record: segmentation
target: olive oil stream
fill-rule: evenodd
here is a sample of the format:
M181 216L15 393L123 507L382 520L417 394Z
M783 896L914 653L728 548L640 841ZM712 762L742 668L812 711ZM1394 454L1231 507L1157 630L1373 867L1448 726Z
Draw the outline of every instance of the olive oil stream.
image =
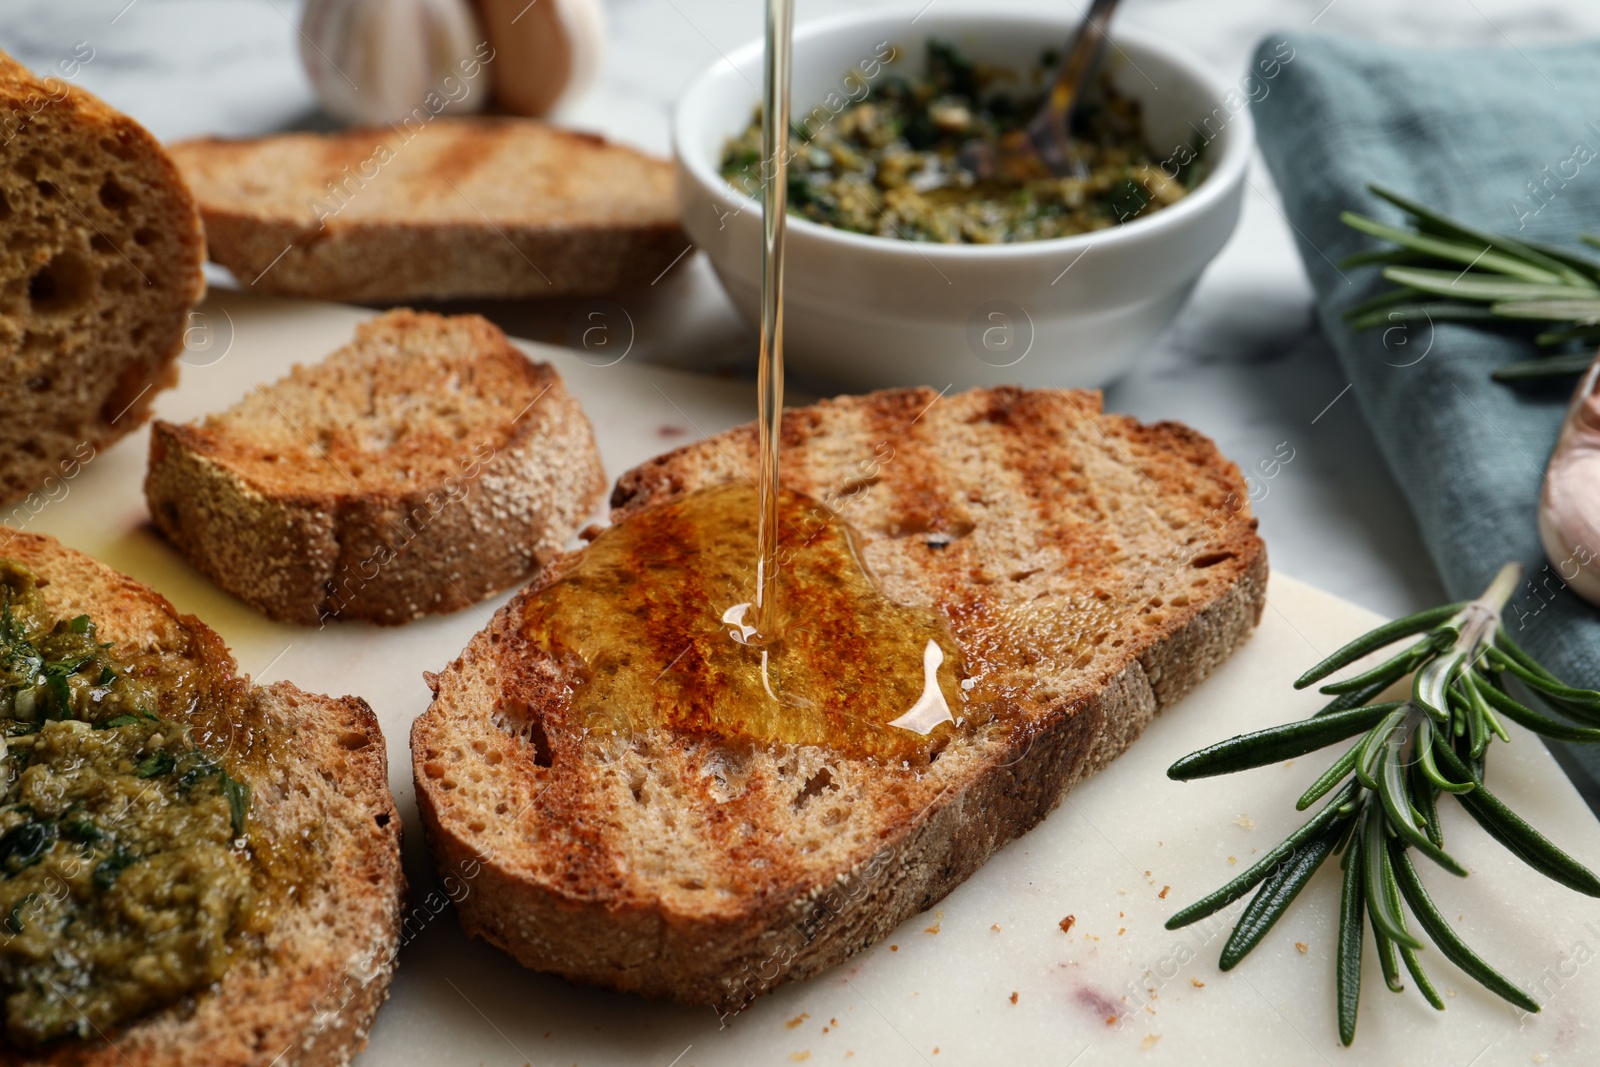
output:
M553 658L580 665L583 682L572 691L574 719L599 734L617 736L664 726L681 735L825 746L850 755L895 759L926 758L932 747L965 724L954 714L964 701L958 647L939 612L895 603L882 592L860 555L857 537L840 516L780 486L779 470L783 392L783 298L792 0L768 0L763 95L763 269L758 382L758 479L755 488L734 484L696 491L648 509L601 533L563 576L527 601L522 622L524 636Z

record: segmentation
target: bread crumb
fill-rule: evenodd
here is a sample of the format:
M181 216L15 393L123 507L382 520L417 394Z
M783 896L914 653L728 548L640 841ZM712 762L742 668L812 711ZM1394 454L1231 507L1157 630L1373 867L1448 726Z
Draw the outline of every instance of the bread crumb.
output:
M936 1046L932 1050L932 1055L938 1055L940 1051L940 1047Z
M1191 983L1194 988L1204 988L1205 984L1203 981L1197 978L1191 978Z
M991 925L991 930L994 932L1001 932L1001 926L997 923Z
M940 922L936 922L925 929L924 932L930 934L938 934L940 931Z
M1292 767L1295 761L1291 759L1291 760L1286 761L1283 765L1286 769Z
M1121 911L1119 911L1119 917L1125 917L1125 912Z
M822 1029L822 1034L826 1034L830 1032L830 1028L825 1025Z
M838 1022L836 1018L830 1018L830 1026L834 1027L838 1027Z
M1295 946L1296 950L1301 954L1306 954L1309 950L1309 946L1305 943L1296 941Z
M1228 863L1231 865L1236 865L1238 861L1236 856L1228 856Z
M1235 824L1245 830L1253 830L1254 824L1247 814L1243 813L1235 820Z
M1114 1013L1106 1016L1106 1024L1108 1027L1116 1025L1119 1017Z
M891 944L888 949L892 952L896 952L899 950L899 946L895 944Z
M789 1057L792 1062L801 1062L809 1059L811 1054L808 1049L803 1051L792 1052Z
M1118 936L1122 936L1126 933L1126 929L1127 928L1123 927L1118 929Z
M1143 1049L1148 1050L1153 1048L1161 1039L1160 1035L1152 1034L1147 1034L1143 1039L1141 1043Z
M802 1013L799 1015L786 1021L784 1025L789 1029L794 1029L801 1025L804 1021L810 1017L808 1013Z
M1063 933L1069 933L1075 922L1075 915L1069 915L1060 920L1058 925Z
M1158 899L1165 899L1170 891L1170 885L1164 885L1158 895Z
M1119 895L1126 895L1129 891L1125 888L1119 888L1117 891Z
M1543 1053L1535 1053L1530 1057L1534 1063L1540 1064L1544 1063L1548 1060L1548 1056Z

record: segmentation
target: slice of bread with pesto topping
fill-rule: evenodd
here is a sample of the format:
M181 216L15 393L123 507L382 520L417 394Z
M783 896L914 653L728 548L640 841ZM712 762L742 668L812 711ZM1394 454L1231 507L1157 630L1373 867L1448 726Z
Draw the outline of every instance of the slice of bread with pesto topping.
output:
M372 711L359 698L307 695L288 682L253 686L215 633L148 588L51 539L1 528L0 639L5 644L3 710L8 803L0 813L0 893L25 876L45 888L18 899L1 921L0 976L6 1014L0 1064L99 1067L321 1067L347 1064L364 1043L395 966L404 884L399 855L399 821L388 786L384 741ZM179 838L150 853L131 846L149 826L187 804L202 804L186 833L209 817L223 819L224 855ZM51 752L103 751L112 734L133 730L138 747L108 761L57 760ZM231 863L245 864L249 891L228 885L216 872ZM52 938L67 938L72 952L32 952ZM108 1013L107 1004L136 1005L130 1014ZM137 691L119 692L122 672ZM152 1001L146 985L169 990ZM64 654L81 638L85 654ZM64 804L60 789L83 794ZM102 710L105 700L132 702Z
M254 390L232 408L193 424L154 423L145 489L154 523L211 580L271 617L316 626L329 619L401 624L429 613L454 611L524 580L563 547L605 493L605 479L589 421L552 366L532 361L485 319L394 310L359 326L354 341L315 366L297 366L284 380Z
M156 391L176 383L175 359L183 348L188 313L203 293L203 239L195 203L161 145L140 124L58 77L39 78L0 52L0 251L0 431L0 502L10 502L71 476L100 449L145 423ZM83 43L63 68L86 61Z
M846 752L836 743L770 744L712 729L646 725L661 714L650 706L606 709L633 730L601 730L576 710L583 685L644 655L671 657L675 645L640 612L644 640L582 653L537 644L548 589L608 538L554 562L430 682L436 697L412 728L412 756L423 829L441 867L485 856L473 893L458 906L463 929L502 947L527 966L583 982L737 1010L754 996L847 959L945 896L1003 845L1042 820L1075 782L1105 766L1248 638L1264 609L1267 565L1241 473L1205 437L1182 426L1103 414L1098 393L995 388L942 397L930 389L891 390L784 411L782 486L818 502L807 523L846 522L858 532L858 553L890 599L944 616L972 690L954 722L900 738L921 750L888 760ZM613 533L656 521L697 490L738 483L756 473L756 430L748 425L661 456L623 475L612 496ZM667 523L653 545L658 560L690 555L700 535ZM677 671L698 671L693 653L669 663L639 701L658 704ZM708 628L740 590L698 593ZM852 666L873 663L869 640Z

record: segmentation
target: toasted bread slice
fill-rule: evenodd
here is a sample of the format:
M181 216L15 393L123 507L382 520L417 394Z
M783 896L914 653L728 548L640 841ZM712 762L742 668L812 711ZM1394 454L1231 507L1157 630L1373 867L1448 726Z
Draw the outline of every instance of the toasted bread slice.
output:
M677 223L670 164L595 136L524 119L444 119L329 134L285 134L249 140L196 140L170 148L201 206L209 255L257 291L345 301L390 302L424 299L594 295L651 282L689 246Z
M194 425L154 424L145 489L153 520L174 545L213 581L271 617L315 626L329 619L401 624L430 613L454 611L523 580L561 549L604 494L605 479L589 422L552 367L531 360L479 316L446 317L397 309L358 326L354 342L312 367L296 366L285 380L257 389L234 407Z
M58 493L51 480L67 481L102 448L144 423L155 392L177 381L173 362L183 347L188 313L203 293L202 239L196 207L172 162L142 126L59 78L39 79L0 52L0 266L0 409L0 502L10 503L35 490Z
M0 1063L89 1067L316 1067L346 1064L363 1045L374 1015L386 996L398 949L404 883L399 854L400 824L388 786L384 739L371 709L360 698L311 695L286 682L253 687L216 634L193 616L180 616L166 600L143 585L49 539L0 527L0 556L22 563L37 575L51 613L64 619L85 612L95 620L100 638L120 649L157 650L177 668L194 673L215 707L231 708L238 721L223 721L205 707L162 707L161 717L192 723L199 745L227 762L229 773L249 784L248 833L258 851L263 838L274 843L270 854L299 874L292 894L278 894L271 926L258 947L244 949L213 987L104 1033L104 1040L59 1040L29 1054L0 1044Z
M1202 435L1174 423L1147 424L1101 413L1098 393L1000 388L944 397L922 388L843 398L784 412L782 484L832 506L860 533L861 553L890 598L944 614L970 671L986 676L994 701L964 710L977 726L914 762L847 757L828 747L754 744L712 735L639 728L622 746L597 736L569 713L582 666L538 654L522 630L529 598L579 558L567 555L500 612L431 683L436 698L412 728L412 756L424 830L438 863L488 856L474 893L459 906L463 928L506 949L525 965L580 981L735 1010L757 994L844 960L944 896L1001 846L1042 820L1072 784L1117 757L1158 711L1178 700L1247 639L1263 610L1267 564L1240 472ZM652 508L696 489L750 476L756 469L756 432L749 425L665 455L622 476L611 499L616 523L647 522Z

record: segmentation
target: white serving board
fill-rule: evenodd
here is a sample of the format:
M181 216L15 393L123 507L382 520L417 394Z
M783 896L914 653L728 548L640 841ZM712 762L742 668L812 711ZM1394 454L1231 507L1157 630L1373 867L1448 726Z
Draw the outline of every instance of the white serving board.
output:
M1107 1065L1473 1064L1600 1063L1600 905L1522 867L1446 800L1450 849L1475 872L1464 882L1429 868L1423 878L1471 943L1547 1006L1526 1020L1428 950L1423 955L1450 1008L1439 1016L1414 993L1389 994L1369 947L1358 1041L1352 1053L1339 1047L1334 1026L1331 955L1338 887L1330 864L1250 958L1226 975L1215 964L1229 924L1220 920L1172 934L1161 926L1170 912L1215 888L1298 823L1292 800L1331 757L1320 755L1231 777L1178 785L1163 774L1174 758L1214 740L1310 712L1319 698L1289 688L1299 670L1376 621L1370 613L1280 575L1273 577L1264 624L1245 648L1103 773L1078 787L1041 826L1011 845L937 907L842 967L780 990L722 1025L712 1010L647 1002L527 972L494 949L463 937L438 892L418 830L407 742L410 724L429 700L421 675L448 662L505 598L394 630L347 623L320 631L270 623L205 581L152 532L141 492L148 433L141 431L95 458L36 511L11 517L139 578L215 627L257 680L291 679L307 690L361 695L375 708L388 740L391 780L406 829L405 856L415 909L393 989L359 1066L444 1065L697 1067L787 1063ZM338 347L368 312L343 306L265 300L217 291L201 310L179 387L155 401L159 417L185 420L226 406L249 390ZM567 350L529 346L556 364L594 422L611 476L663 450L753 417L752 387L628 362L594 367ZM1600 867L1600 826L1536 737L1513 727L1514 745L1497 747L1490 782L1508 803L1586 863Z

